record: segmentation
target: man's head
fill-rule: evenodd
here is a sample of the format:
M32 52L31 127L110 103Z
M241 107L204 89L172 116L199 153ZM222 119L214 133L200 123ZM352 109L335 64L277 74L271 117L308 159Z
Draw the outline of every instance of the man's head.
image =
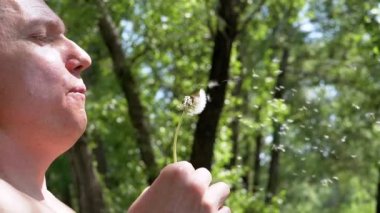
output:
M0 134L4 134L8 137L12 136L24 141L28 139L39 142L38 146L64 152L84 131L87 121L85 110L85 87L80 75L83 70L90 66L91 60L87 53L73 42L65 37L65 27L63 23L42 0L0 0L0 107Z

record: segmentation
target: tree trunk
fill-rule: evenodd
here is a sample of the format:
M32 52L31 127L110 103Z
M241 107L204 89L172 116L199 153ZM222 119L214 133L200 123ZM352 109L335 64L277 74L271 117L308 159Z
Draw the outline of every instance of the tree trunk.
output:
M219 4L218 15L224 22L223 26L219 26L214 38L214 45L212 59L212 65L209 77L209 82L216 82L218 86L208 88L207 93L210 98L203 113L199 117L195 132L193 147L192 146L191 161L195 168L204 167L211 169L215 139L218 123L224 104L227 84L229 77L229 68L232 45L237 33L238 12L236 9L238 5L239 1L235 0L219 0Z
M260 184L260 178L261 164L260 155L262 148L262 136L261 132L258 132L256 138L255 154L254 159L254 165L253 172L254 170L253 178L252 183L253 181L252 192L254 193L258 191Z
M94 153L97 164L97 170L104 178L104 184L107 186L109 182L108 173L107 175L108 171L106 156L106 155L103 142L99 137L95 140L97 141L97 145L93 152Z
M268 203L271 201L272 197L276 195L278 190L279 182L280 157L280 151L277 147L280 145L280 136L279 132L281 127L281 123L273 122L273 146L271 152L271 158L269 170L269 175L265 202ZM274 89L274 96L272 96L276 99L283 99L284 94L285 90L285 75L287 72L288 65L289 51L287 48L284 48L282 54L282 58L280 63L280 67L281 73L278 75L275 88Z
M272 198L272 197L276 195L277 193L279 182L279 169L280 165L279 161L280 157L280 150L275 147L278 147L280 143L280 137L279 133L280 129L280 124L276 123L275 123L273 129L273 146L271 152L271 158L269 170L269 175L267 189L266 198L265 202L269 204Z
M158 168L151 143L151 137L147 118L145 115L145 109L140 99L140 95L134 78L131 72L130 64L126 63L127 59L123 50L121 42L122 41L118 31L103 1L101 0L97 0L97 4L102 15L101 16L98 23L101 35L108 49L113 62L114 71L119 81L128 104L128 111L133 128L134 128L137 140L137 144L143 161L146 167L146 171L148 175L148 182L152 183L158 173Z
M236 166L239 153L238 143L239 141L239 118L235 117L232 121L230 125L230 126L232 133L231 137L232 149L232 156L228 165L227 164L227 169L231 169L234 166Z
M106 209L100 183L96 175L96 171L93 165L93 157L91 152L87 149L87 145L85 136L82 136L77 142L71 150L69 151L69 155L71 162L75 179L76 186L79 199L79 209L81 213L97 213L106 212Z
M380 166L378 166L378 176L377 189L376 204L376 213L380 213Z
M226 167L230 169L237 164L237 162L239 154L239 145L240 125L240 116L236 115L230 124L230 126L232 133L231 137L232 149L232 156L228 165ZM233 96L239 98L242 94L242 88L244 76L244 74L243 70L242 70L238 81L235 86L234 90L232 93ZM245 110L243 109L246 108L245 103L249 103L248 102L246 95L243 98L242 104L238 104L236 107L236 111L240 111L244 114Z

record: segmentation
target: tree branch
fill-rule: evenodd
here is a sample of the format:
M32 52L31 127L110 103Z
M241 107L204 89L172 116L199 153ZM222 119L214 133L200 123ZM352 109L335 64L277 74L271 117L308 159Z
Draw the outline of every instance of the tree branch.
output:
M246 19L242 21L242 24L239 30L237 31L241 32L244 28L245 29L248 24L253 18L256 13L259 12L259 11L266 1L267 0L260 0L258 7L251 12Z

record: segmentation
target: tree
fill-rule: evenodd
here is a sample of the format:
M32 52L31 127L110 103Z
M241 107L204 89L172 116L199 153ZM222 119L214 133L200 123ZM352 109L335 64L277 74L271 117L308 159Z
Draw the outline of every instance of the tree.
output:
M97 212L107 212L101 186L96 173L96 168L95 170L92 163L93 161L93 157L86 144L86 139L83 135L79 140L74 146L69 153L72 164L72 167L74 171L77 188L77 191L79 199L79 211L84 213Z
M280 152L283 151L279 148L280 146L280 140L281 123L275 122L274 120L273 125L273 145L271 153L271 158L269 170L269 177L268 181L267 190L266 202L270 202L272 197L276 195L278 190L279 180L279 175L280 163L279 165L280 157ZM276 84L273 97L276 99L283 99L284 97L286 77L288 70L289 51L287 47L284 47L280 64L280 73L277 77Z
M217 27L216 33L214 37L214 46L212 58L212 63L209 78L209 82L213 82L217 84L217 87L209 87L206 92L209 96L209 100L204 111L199 117L194 137L194 141L192 150L191 161L196 168L201 167L211 168L215 139L216 130L222 111L227 87L227 83L229 79L229 73L230 57L234 40L237 34L239 14L235 8L239 7L239 1L235 0L220 0L219 3L218 16L220 16L221 22Z
M380 211L380 166L378 166L379 170L378 168L378 180L379 178L377 185L377 191L376 195L377 193L376 198L377 196L376 201L376 212L379 213Z
M131 73L131 64L128 64L129 60L127 59L123 50L119 33L103 1L101 0L97 0L97 4L101 14L99 21L99 28L105 43L109 50L113 62L115 74L117 75L128 104L129 115L135 131L137 143L140 150L141 156L147 168L146 168L148 175L148 182L152 183L158 173L158 168L151 143L149 125L148 121L145 114L145 110L141 102L139 94L134 77Z

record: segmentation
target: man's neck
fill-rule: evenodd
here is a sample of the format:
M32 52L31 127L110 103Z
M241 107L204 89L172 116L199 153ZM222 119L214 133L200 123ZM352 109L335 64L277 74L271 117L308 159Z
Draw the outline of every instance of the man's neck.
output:
M8 183L17 190L37 200L44 200L44 194L47 192L45 178L45 173L50 165L57 156L48 155L43 149L39 150L34 147L27 146L30 144L40 144L29 141L16 141L20 138L12 139L3 134L0 134L0 178Z

